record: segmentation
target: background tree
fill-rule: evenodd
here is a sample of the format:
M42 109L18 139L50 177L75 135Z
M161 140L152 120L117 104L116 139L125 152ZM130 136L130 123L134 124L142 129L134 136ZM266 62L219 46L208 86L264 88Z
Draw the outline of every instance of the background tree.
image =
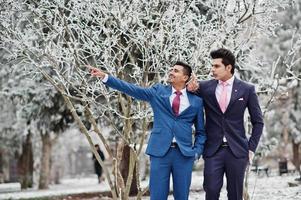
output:
M58 136L67 128L69 123L72 122L72 118L63 101L58 92L54 89L46 85L42 76L36 76L34 80L29 79L21 75L16 72L8 83L4 89L6 95L13 99L17 106L16 117L21 121L25 121L27 125L25 126L27 131L25 134L26 138L23 145L22 152L23 152L19 159L20 165L19 171L20 175L25 174L29 171L33 172L33 155L31 141L31 137L39 138L42 144L41 154L40 169L39 188L43 189L48 187L51 164L51 149ZM32 164L25 164L29 162ZM27 184L23 183L22 186Z
M10 72L9 68L5 67L1 65L0 74L0 82L1 80L0 89L1 93L0 102L1 111L0 116L0 152L1 156L0 163L0 171L2 182L13 181L17 181L18 177L21 184L22 188L26 188L31 186L33 181L32 172L33 163L25 161L24 159L19 159L22 157L24 158L30 156L32 154L30 142L31 140L29 136L24 136L24 129L25 125L24 121L17 121L17 108L16 104L13 99L5 95L4 88L5 90L5 86L10 80L8 75ZM0 64L5 62L5 56L4 51L0 50L2 57ZM29 149L26 151L22 151L22 142L24 147ZM27 145L25 145L26 141L28 142Z
M275 96L278 98L273 99L269 116L269 121L267 121L268 137L276 137L279 141L279 156L281 160L291 159L297 171L301 174L300 168L301 158L300 154L301 134L301 128L300 124L301 114L300 100L301 96L301 86L300 82L301 78L301 64L300 60L301 46L301 36L300 21L301 17L300 12L301 1L297 1L291 2L292 6L284 10L280 9L276 16L279 22L279 27L275 30L275 34L269 39L264 41L261 45L265 56L270 64L277 62L277 67L275 67L273 72L277 77L280 95ZM291 153L294 155L290 158ZM291 145L292 149L288 149Z

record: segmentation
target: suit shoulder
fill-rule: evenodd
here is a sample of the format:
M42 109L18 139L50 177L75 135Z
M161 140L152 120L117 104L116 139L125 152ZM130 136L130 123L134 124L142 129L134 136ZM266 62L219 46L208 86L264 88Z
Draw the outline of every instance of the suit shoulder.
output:
M193 93L188 92L192 95L192 97L196 103L200 105L200 106L203 105L203 99L202 98L198 96Z
M204 100L199 96L193 93L189 92L187 92L193 96L191 97L197 100L202 100L200 101Z
M155 84L150 88L157 94L159 94L163 92L163 93L168 90L169 86L167 85L165 85L161 83L157 83Z
M149 88L152 88L156 90L161 88L165 86L164 85L160 83L156 83L154 84Z
M197 91L196 92L197 95L202 97L205 98L206 98L207 92L208 94L208 89L216 86L217 81L214 79L210 79L212 80L203 80L199 82L199 87Z
M210 80L201 80L199 83L202 85L207 85L212 83L216 80L212 79Z
M237 79L241 82L241 84L245 86L243 87L249 88L253 88L256 86L254 84L243 80Z
M161 90L163 89L164 90L169 88L169 85L167 85L160 83L156 83L153 87L158 90L158 89Z

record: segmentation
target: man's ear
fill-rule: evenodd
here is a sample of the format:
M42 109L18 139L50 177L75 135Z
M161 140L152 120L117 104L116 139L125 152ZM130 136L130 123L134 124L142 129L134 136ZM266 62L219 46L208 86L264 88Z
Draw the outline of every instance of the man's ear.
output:
M233 65L229 64L226 66L227 67L225 68L231 72L232 68L232 66Z
M185 81L186 83L190 81L190 77L187 75L185 75Z

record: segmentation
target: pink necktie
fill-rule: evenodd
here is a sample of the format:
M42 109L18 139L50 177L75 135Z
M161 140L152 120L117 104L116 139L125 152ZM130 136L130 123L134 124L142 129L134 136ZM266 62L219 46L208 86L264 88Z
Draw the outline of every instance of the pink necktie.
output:
M219 105L223 113L226 111L227 105L227 90L226 86L229 84L226 82L221 82L222 86L222 90L219 101Z
M180 102L180 95L183 94L179 91L177 91L175 92L176 96L173 100L172 105L172 109L176 116L178 116L179 112Z

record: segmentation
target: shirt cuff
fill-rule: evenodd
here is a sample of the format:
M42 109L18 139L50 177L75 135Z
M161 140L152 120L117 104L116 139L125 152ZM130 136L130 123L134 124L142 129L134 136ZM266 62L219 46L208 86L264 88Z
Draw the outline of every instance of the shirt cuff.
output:
M195 153L195 160L196 162L199 158L198 153Z
M102 80L103 83L106 83L107 82L109 77L108 74L105 74L104 78Z

